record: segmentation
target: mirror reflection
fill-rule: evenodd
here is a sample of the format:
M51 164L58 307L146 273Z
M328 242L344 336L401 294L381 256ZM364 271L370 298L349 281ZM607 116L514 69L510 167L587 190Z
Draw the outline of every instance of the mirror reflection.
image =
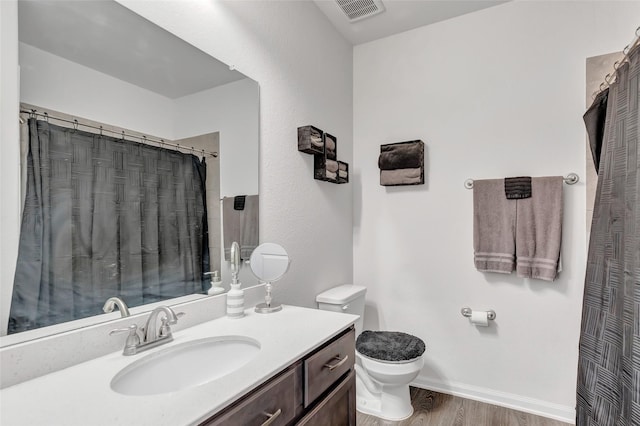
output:
M19 2L19 34L23 213L17 270L11 300L2 300L3 336L85 318L84 324L116 318L129 309L169 299L183 301L206 295L213 276L222 278L218 286L227 289L231 271L225 257L233 240L241 243L241 259L247 259L258 243L258 87L257 83L111 0L86 2L23 0ZM122 302L105 303L114 296Z

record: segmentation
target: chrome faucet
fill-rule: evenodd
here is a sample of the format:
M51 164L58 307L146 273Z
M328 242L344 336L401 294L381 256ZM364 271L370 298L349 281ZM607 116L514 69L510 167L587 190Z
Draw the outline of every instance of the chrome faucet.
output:
M108 313L112 313L116 305L119 309L122 317L126 317L130 316L129 310L125 302L121 298L117 297L110 297L105 303L103 307L103 312Z
M109 335L124 332L129 332L122 355L132 355L168 342L173 340L172 334L170 326L176 324L179 317L183 316L184 312L176 313L168 306L159 306L154 309L149 316L144 327L141 330L142 336L139 334L137 325L133 324L126 328L116 329L112 330ZM161 321L160 329L157 326L157 320L161 313L165 315L160 317Z
M153 310L147 320L144 330L144 337L142 343L152 343L160 339L172 338L170 326L176 324L179 316L169 306L159 306ZM159 332L156 324L158 316L162 313L166 314L161 319L161 325Z

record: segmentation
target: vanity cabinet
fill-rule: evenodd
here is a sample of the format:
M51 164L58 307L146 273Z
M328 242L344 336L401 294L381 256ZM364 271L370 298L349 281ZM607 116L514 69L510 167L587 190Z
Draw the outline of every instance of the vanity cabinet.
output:
M209 419L200 426L227 425L324 425L340 426L344 425L355 426L355 373L354 369L355 349L355 330L351 327L338 336L308 355L288 366L275 376Z

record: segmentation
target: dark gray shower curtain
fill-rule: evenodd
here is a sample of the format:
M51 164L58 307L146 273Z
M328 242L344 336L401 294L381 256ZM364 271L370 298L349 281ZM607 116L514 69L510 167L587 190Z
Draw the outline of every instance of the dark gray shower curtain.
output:
M205 191L206 164L193 155L53 125L31 117L29 121L29 153L27 161L27 191L21 229L19 252L14 284L8 331L13 333L102 313L102 305L110 296L120 296L130 307L203 291L203 273L209 270Z
M640 425L640 204L640 152L638 148L640 112L639 105L640 47L630 52L629 61L619 68L615 83L610 88L607 102L606 117L586 272L578 369L576 422L577 426L623 426Z

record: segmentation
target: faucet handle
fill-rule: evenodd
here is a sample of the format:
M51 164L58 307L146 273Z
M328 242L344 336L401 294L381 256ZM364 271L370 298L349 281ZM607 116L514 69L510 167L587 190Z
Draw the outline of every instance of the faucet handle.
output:
M161 325L159 335L159 337L164 337L171 336L172 332L171 331L169 319L169 318L165 316L161 318ZM184 312L180 312L175 314L176 318L180 318L186 314Z
M110 331L110 335L128 332L129 334L127 337L123 351L123 355L132 355L136 353L136 349L140 344L140 338L138 334L137 325L133 324L128 327L116 329Z

